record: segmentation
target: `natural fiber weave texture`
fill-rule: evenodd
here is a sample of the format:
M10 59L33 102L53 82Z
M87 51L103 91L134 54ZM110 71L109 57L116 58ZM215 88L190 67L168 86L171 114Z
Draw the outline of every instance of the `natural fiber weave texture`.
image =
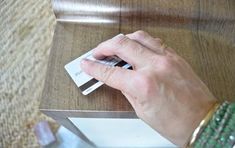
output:
M0 0L0 77L0 147L39 147L33 133L32 128L39 120L52 120L39 112L39 106L40 98L44 83L50 46L52 41L53 31L55 22L55 18L51 8L50 0Z

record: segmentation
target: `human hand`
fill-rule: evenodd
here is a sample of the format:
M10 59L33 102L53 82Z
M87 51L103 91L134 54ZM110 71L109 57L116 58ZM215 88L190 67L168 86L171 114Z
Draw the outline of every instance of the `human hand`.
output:
M172 48L164 46L160 38L154 38L145 32L141 31L138 31L134 33L126 35L121 34L100 44L94 49L93 56L98 59L101 59L107 56L115 55L132 65L133 70L124 69L119 67L111 67L87 60L83 60L81 63L81 67L86 73L103 82L109 86L119 90L124 94L134 109L138 117L140 118L165 137L177 145L181 146L185 146L191 135L194 130L208 111L216 101L215 97L211 93L206 86L194 72L188 63L175 52Z

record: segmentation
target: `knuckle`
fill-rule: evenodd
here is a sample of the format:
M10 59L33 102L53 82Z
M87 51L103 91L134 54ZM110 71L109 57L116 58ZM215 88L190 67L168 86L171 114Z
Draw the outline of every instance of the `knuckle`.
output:
M143 48L144 47L140 45L133 42L127 37L123 35L124 36L121 36L117 37L114 41L115 45L116 44L118 45L115 47L123 48L121 47L125 47L129 49L130 50L132 50L135 55L140 55L144 53L145 52ZM118 50L117 52L119 52Z
M134 32L134 34L139 35L146 35L147 33L146 32L142 30L137 30L139 31Z
M105 66L101 71L101 73L103 80L104 83L108 82L113 72L112 68L108 66Z
M129 38L124 35L120 35L122 36L119 36L114 39L114 43L115 43L120 46L124 46L128 44L129 42Z
M144 39L143 38L148 35L145 31L139 30L135 32L134 31L134 36L135 34L136 38L140 39Z
M141 45L134 46L134 44L130 49L134 50L136 56L137 55L143 55L145 51Z
M103 80L101 80L105 83L110 83L112 81L114 84L114 81L116 82L116 80L114 80L113 81L113 75L118 72L118 71L120 67L113 67L105 66L103 70L101 72ZM120 83L119 80L118 83Z
M173 54L176 54L176 52L173 48L169 47L167 47L166 50Z
M106 41L104 42L102 42L97 45L97 48L102 48L107 47L105 46L109 43Z
M155 38L155 41L161 44L163 44L163 40L160 38Z

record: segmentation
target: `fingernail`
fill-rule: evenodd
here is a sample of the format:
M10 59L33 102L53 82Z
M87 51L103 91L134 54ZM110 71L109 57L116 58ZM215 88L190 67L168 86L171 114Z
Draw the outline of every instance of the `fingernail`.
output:
M124 36L124 34L122 33L119 34L113 37L114 38L121 37L119 36Z

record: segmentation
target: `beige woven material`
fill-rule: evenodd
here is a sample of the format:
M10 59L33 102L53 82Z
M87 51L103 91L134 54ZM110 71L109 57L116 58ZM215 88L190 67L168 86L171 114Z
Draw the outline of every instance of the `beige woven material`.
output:
M40 98L44 83L50 46L52 41L53 31L55 22L55 18L53 14L49 0L0 0L0 77L0 147L39 147L33 133L32 128L36 123L42 120L46 120L53 121L39 112L39 106Z

